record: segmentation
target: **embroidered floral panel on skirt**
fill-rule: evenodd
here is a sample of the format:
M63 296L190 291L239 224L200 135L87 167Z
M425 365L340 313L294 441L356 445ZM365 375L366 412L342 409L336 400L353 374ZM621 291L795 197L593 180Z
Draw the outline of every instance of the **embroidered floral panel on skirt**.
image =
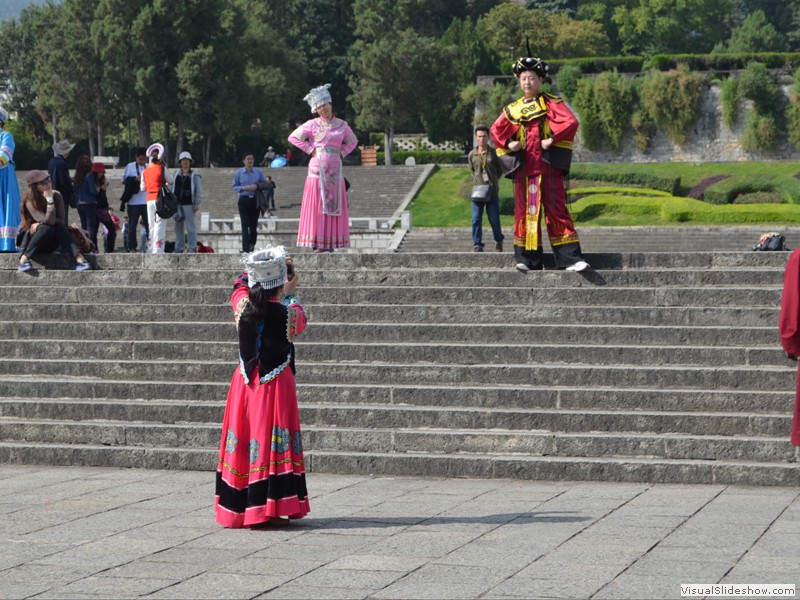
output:
M302 441L294 378L291 369L286 368L274 380L260 384L257 367L246 385L237 367L233 376L228 396L223 424L219 463L217 469L215 509L217 522L226 527L239 528L263 523L273 517L301 518L309 512L305 475Z
M315 157L310 160L309 172L304 187L297 241L297 246L328 250L350 247L349 214L344 180L340 172L340 162L338 157L330 161L332 165L323 165L321 160ZM325 207L323 203L323 193L325 196ZM325 190L321 190L321 185L325 185ZM315 171L319 175L311 175Z

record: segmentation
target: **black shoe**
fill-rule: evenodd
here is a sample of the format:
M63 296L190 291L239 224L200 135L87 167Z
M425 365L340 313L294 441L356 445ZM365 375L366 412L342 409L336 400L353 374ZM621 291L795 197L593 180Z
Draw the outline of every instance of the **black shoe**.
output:
M482 246L479 246L477 245L473 247L473 252L482 252L484 251Z

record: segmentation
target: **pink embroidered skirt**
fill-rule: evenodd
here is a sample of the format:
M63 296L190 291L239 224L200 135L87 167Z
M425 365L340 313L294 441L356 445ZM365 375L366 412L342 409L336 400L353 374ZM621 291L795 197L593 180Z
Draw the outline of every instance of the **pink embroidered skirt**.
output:
M315 249L330 250L350 247L349 222L349 217L344 180L341 180L341 194L342 200L341 215L336 217L324 215L322 208L322 199L319 187L319 178L309 176L306 180L303 194L297 242L297 247L310 247Z
M302 441L294 375L288 366L274 379L264 384L259 383L258 368L254 370L248 385L237 368L233 376L227 399L216 479L215 520L225 527L240 528L262 523L273 517L301 518L310 511L307 495Z

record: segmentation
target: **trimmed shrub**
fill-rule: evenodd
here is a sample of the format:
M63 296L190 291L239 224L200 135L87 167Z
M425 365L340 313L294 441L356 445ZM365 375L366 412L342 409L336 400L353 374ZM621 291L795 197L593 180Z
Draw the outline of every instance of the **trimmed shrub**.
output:
M705 190L716 183L732 176L730 175L715 175L704 179L690 190L688 197L699 200L703 200Z
M761 176L749 176L745 178L732 177L718 183L704 192L704 201L713 204L732 204L740 195L761 192L773 194L783 199L784 203L800 204L800 180L788 177L780 178L765 175Z
M589 165L577 165L573 164L571 171L571 177L576 179L611 182L626 186L639 186L667 192L672 195L677 195L680 188L681 178L661 177L644 173L629 172L621 173L614 173L604 172L600 169L593 168Z
M665 132L671 141L681 146L685 143L689 131L700 115L704 84L703 77L682 67L677 70L667 72L651 71L645 76L641 89L641 103L661 131Z
M665 71L675 69L683 65L694 71L705 71L714 70L725 71L745 69L751 62L760 62L770 69L790 68L795 69L800 67L800 53L763 52L759 53L705 54L699 55L691 54L655 55L649 58L643 65L643 70L654 69Z
M781 204L785 202L783 198L777 193L773 192L759 191L760 192L742 193L734 199L733 204Z

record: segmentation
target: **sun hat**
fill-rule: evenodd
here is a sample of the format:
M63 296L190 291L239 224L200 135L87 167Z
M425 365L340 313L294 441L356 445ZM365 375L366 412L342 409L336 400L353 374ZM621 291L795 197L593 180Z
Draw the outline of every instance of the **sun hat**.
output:
M52 145L52 149L55 155L63 155L67 154L72 151L76 144L71 144L68 139L64 139Z
M193 163L193 159L191 154L187 151L182 151L184 152L181 152L178 158L178 162L179 162L184 159L188 159L189 160Z
M159 143L154 143L149 146L147 150L147 156L152 159L153 152L158 150L158 158L163 159L165 151L164 146Z
M105 173L106 171L104 164L100 162L93 162L92 165L91 172L96 173Z

